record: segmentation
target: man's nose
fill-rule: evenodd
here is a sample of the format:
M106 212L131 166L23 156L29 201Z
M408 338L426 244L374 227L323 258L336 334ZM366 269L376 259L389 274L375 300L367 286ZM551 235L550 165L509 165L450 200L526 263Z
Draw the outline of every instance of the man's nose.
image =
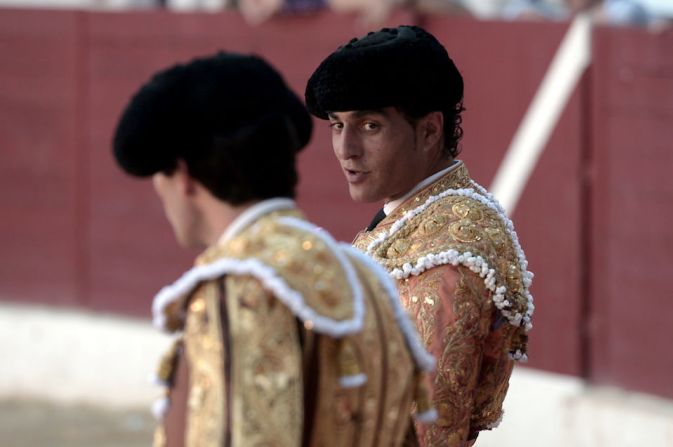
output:
M362 143L356 132L348 127L344 127L334 142L334 149L338 159L345 160L362 157Z

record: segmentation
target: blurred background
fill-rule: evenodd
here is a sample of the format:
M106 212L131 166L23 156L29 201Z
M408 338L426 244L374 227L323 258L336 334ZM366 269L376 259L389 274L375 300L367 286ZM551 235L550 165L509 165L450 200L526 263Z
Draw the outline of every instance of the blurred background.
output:
M147 380L168 340L149 325L150 305L154 293L189 268L195 254L178 249L149 183L127 178L114 166L110 146L115 123L130 95L157 69L222 49L260 54L276 66L299 95L320 61L346 40L387 25L420 24L440 39L463 74L466 86L461 157L476 180L503 196L536 277L531 290L537 302L528 363L515 368L500 428L480 436L475 446L626 446L673 447L673 230L673 27L673 0L153 0L0 0L0 446L149 446L154 423L148 407L160 393ZM354 205L332 154L327 123L316 121L313 142L300 156L299 203L315 221L346 242L368 223L378 205Z

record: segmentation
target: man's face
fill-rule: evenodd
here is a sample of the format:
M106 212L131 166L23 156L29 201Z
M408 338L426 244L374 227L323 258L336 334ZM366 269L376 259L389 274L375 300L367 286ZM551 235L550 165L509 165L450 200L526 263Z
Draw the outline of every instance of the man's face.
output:
M197 248L203 246L203 242L200 240L199 235L200 220L198 211L190 199L187 193L187 187L183 173L177 171L171 175L167 175L163 173L156 173L153 177L153 186L162 203L166 217L171 225L178 243L184 247L193 248Z
M404 195L426 176L427 156L425 151L420 150L421 141L417 131L395 107L388 107L383 109L371 111L358 111L334 112L329 114L332 132L333 149L347 180L351 197L354 201L363 202L387 201L396 199Z

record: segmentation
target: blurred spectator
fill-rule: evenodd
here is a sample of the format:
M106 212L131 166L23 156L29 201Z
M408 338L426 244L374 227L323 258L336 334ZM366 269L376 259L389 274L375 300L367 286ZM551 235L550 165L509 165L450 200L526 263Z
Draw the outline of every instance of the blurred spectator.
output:
M284 0L239 0L238 5L241 13L247 20L249 22L253 24L261 23L281 11L284 5Z
M513 0L504 7L502 14L505 19L537 19L560 20L566 19L582 11L588 12L597 22L615 25L634 25L639 26L650 25L660 20L665 20L665 16L657 15L649 7L657 2L671 4L672 0L569 0L559 3L548 0Z
M510 20L528 19L533 20L564 20L581 11L588 11L597 22L621 25L648 25L656 22L658 17L664 20L673 18L673 0L155 0L173 10L207 10L238 9L249 23L258 24L276 15L302 13L328 8L336 12L356 14L368 26L378 25L385 21L395 9L403 9L420 14L447 14L470 15L480 19L490 19L503 18Z
M510 20L528 19L533 20L561 20L566 19L569 15L568 10L565 4L543 0L512 0L503 8L502 13L503 18Z
M255 24L260 23L277 14L286 14L310 12L321 9L326 7L327 0L239 0L238 4L241 12L248 22Z
M327 7L327 0L156 0L156 1L172 10L183 11L197 10L208 11L219 11L227 9L238 9L248 22L252 24L258 24L277 14L310 12Z
M180 11L191 11L195 10L216 11L231 7L233 2L230 0L160 0L165 6L173 10Z
M503 10L513 0L461 0L461 3L472 16L481 19L495 19L500 18Z
M399 6L402 2L398 0L329 0L329 5L332 10L343 13L354 13L358 14L361 20L368 24L376 24L384 21L395 7Z
M652 19L646 8L641 3L636 0L609 0L603 2L602 9L600 13L604 15L604 20L609 23L620 24L647 25Z

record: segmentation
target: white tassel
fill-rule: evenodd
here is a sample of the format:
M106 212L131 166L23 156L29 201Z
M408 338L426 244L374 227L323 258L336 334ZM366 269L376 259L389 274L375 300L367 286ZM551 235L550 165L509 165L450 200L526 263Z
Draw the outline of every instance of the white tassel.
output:
M438 418L438 413L436 409L432 408L422 413L418 413L415 415L415 419L419 422L425 424L429 424L435 422Z
M169 384L165 381L160 378L156 373L151 373L153 374L149 374L148 379L149 382L156 386L159 386L164 388L168 388Z
M492 423L488 425L487 426L486 428L490 430L495 428L499 426L502 421L504 414L504 410L503 410L498 419Z
M170 408L170 400L167 396L154 401L152 405L152 413L157 421L162 421L168 412Z
M345 376L341 376L339 379L339 383L342 388L357 388L363 386L367 381L367 375L362 373L360 374Z

